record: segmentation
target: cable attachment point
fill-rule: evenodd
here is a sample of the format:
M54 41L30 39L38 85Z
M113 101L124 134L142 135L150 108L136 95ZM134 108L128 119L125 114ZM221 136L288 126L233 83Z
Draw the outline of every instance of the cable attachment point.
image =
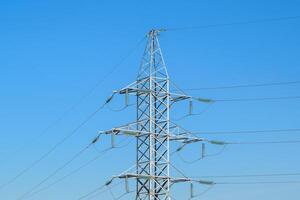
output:
M111 179L105 183L105 186L108 186L113 182L114 178Z
M99 135L93 139L91 143L92 144L94 144L98 142L100 138L100 135Z

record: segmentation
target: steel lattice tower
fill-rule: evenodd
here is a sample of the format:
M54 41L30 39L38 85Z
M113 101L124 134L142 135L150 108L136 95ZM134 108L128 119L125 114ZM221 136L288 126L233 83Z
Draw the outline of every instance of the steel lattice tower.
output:
M162 54L157 36L158 36L159 32L158 30L151 30L148 35L148 40L137 79L137 89L139 90L137 93L137 130L144 133L137 137L137 176L137 187L136 200L164 200L169 199L170 178L169 177L169 122L169 103L170 99L169 92L169 78ZM148 177L145 180L144 176Z
M109 103L115 94L120 94L125 95L126 107L128 104L128 95L136 96L137 118L135 122L131 123L105 131L102 131L98 134L106 134L112 136L112 147L115 147L113 138L117 135L122 135L131 136L136 138L136 169L134 173L127 171L117 176L113 176L111 180L106 183L106 186L110 185L114 179L125 179L126 191L128 194L129 188L128 183L128 179L136 179L136 200L171 200L170 189L171 185L182 182L195 182L212 186L213 182L200 180L194 180L185 176L180 178L170 177L170 141L177 142L182 145L175 151L180 151L188 144L200 142L209 142L217 144L222 144L219 142L214 142L201 138L196 137L188 131L174 123L170 121L170 108L174 103L186 100L190 100L190 114L192 109L191 102L194 98L181 92L178 93L170 92L170 82L166 67L158 40L158 36L161 30L151 30L148 34L148 39L137 78L135 82L120 90L114 91L113 95L105 103ZM198 98L195 100L206 103L211 103L212 99ZM193 191L191 186L191 198L194 198ZM202 146L203 153L202 157L204 157L204 146Z

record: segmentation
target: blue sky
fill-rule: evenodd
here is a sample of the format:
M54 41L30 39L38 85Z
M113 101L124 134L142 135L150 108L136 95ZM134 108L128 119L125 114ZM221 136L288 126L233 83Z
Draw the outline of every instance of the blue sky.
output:
M151 28L162 28L214 24L299 15L300 4L297 0L233 1L145 1L0 1L0 89L1 93L0 116L0 185L6 182L43 154L77 126L109 96L112 90L120 88L134 81L137 73L145 42L135 48L137 44ZM160 42L171 79L182 88L191 88L299 80L300 68L299 54L300 50L300 20L293 20L194 30L167 32L161 34ZM299 128L300 100L279 101L247 102L217 102L201 115L183 119L177 123L192 131L219 131L294 128ZM191 165L186 164L176 156L171 160L189 176L276 173L300 172L299 144L284 145L243 145L229 146L221 155L205 159ZM86 145L99 131L123 124L135 120L134 107L121 112L114 112L106 108L100 112L65 143L44 160L13 183L0 191L0 199L13 200L27 191L60 166ZM134 164L135 154L134 142L124 148L114 150L74 175L31 199L36 200L68 199L73 200L101 185L112 175L118 174ZM273 185L217 185L200 198L207 200L251 199L296 200L299 196L298 185L293 184ZM299 95L300 84L285 86L193 91L192 95L216 99L233 98L295 96ZM232 141L259 141L300 140L300 135L287 133L272 135L229 135L209 136L213 139ZM105 138L94 148L90 149L50 181L54 181L97 155L98 151L109 146L109 138ZM87 97L83 101L79 100L111 71L133 47L135 51ZM273 181L300 180L300 177L280 177L264 179L250 178L218 180L215 181ZM74 104L78 105L69 112L42 137L32 144L29 142L55 121ZM193 145L181 154L189 160L196 159L200 151L199 145ZM188 185L177 186L182 189L174 191L178 199L187 199ZM183 103L173 113L176 120L188 111ZM112 110L122 107L124 100L118 96L111 105ZM196 104L195 113L205 109L205 104ZM27 147L17 154L12 153L25 143ZM97 199L112 199L109 193L105 193ZM113 189L115 193L122 193L123 187ZM211 154L220 150L216 147L211 147ZM196 191L200 193L207 188L200 186ZM122 199L134 199L130 195Z

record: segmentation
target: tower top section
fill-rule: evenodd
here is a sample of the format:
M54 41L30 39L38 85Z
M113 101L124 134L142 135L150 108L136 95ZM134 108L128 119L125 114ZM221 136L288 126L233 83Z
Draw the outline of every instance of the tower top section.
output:
M152 29L148 32L147 36L148 34L148 37L152 35L152 36L156 36L160 34L159 33L166 31L166 29L161 29L163 28L159 29Z
M159 79L168 79L168 75L165 63L163 57L158 38L160 32L164 31L164 29L153 29L148 32L147 36L148 38L145 50L143 56L139 72L137 79L142 80L148 78L155 77Z

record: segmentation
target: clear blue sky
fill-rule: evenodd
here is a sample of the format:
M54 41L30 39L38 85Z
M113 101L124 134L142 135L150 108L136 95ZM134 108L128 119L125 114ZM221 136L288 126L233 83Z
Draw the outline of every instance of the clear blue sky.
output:
M77 102L125 56L152 27L176 27L214 24L299 15L300 5L299 1L268 0L228 1L148 1L144 0L126 1L33 1L0 1L0 89L1 93L0 116L0 186L38 158L72 130L102 103L111 91L134 81L137 73L143 49L144 43L79 105L65 116L41 138L17 154L11 154L22 145L27 144L64 113L69 107ZM178 85L182 88L206 87L227 85L300 80L300 39L300 20L294 20L204 29L162 33L160 41L171 78ZM286 100L282 101L216 103L204 114L185 119L178 122L186 128L195 131L220 131L295 128L300 128L300 100ZM267 145L229 146L221 155L203 160L191 165L185 164L176 155L172 159L180 169L190 176L300 172L299 144L287 145ZM42 162L12 184L0 191L0 199L13 200L31 188L81 149L96 135L98 130L106 129L135 120L134 108L119 113L113 112L106 108L81 129L74 136ZM105 182L112 175L118 174L134 164L135 154L135 147L133 143L125 148L115 150L54 187L35 196L31 200L74 200ZM266 185L218 185L200 198L204 200L270 199L277 200L287 199L292 200L299 199L299 185ZM190 94L211 98L236 98L292 96L299 95L300 84L286 86L198 91ZM294 134L270 135L259 136L222 135L209 138L230 141L260 141L293 140L300 139L300 135ZM92 148L49 181L54 181L96 155L98 151L109 146L109 138L105 138L97 145L97 149ZM273 181L300 180L299 177L220 179L215 181ZM199 146L195 145L182 152L190 160L196 159L200 151ZM187 199L186 191L189 187L183 185L175 192L177 199ZM183 105L174 112L175 118L179 118L187 112L187 108ZM124 100L118 97L110 107L119 109ZM105 193L97 199L111 199L109 193ZM204 105L198 104L195 112L204 109ZM209 153L217 152L219 148L211 148ZM200 193L206 188L201 186L196 191ZM122 192L122 188L116 188L116 192ZM134 199L131 195L122 199Z

